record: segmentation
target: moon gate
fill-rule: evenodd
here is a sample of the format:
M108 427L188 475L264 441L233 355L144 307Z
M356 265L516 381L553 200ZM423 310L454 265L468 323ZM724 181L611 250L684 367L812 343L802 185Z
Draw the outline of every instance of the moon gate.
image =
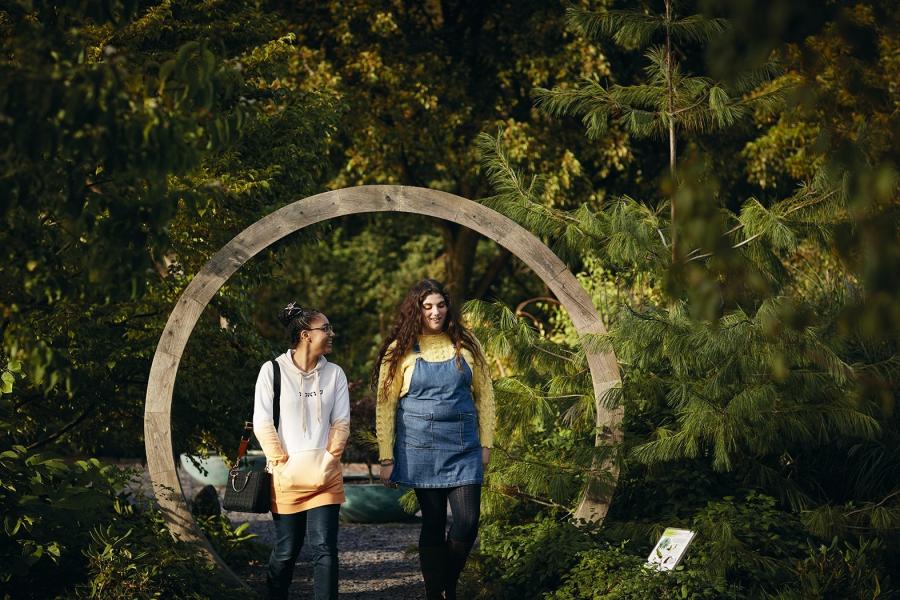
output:
M190 512L176 472L171 435L171 405L176 374L185 346L200 315L217 291L247 260L282 238L313 224L347 215L377 212L395 212L427 215L468 227L504 247L530 267L554 293L569 315L579 335L605 333L605 328L588 295L564 263L535 236L505 216L473 201L442 191L407 186L371 185L329 191L296 201L264 217L241 232L212 257L194 277L177 302L163 331L152 362L145 403L144 426L147 463L154 490L170 531L179 539L197 545L231 578L241 582L211 547ZM621 441L622 408L606 408L602 398L621 381L613 352L597 352L588 347L585 352L592 377L596 406L596 446L609 446ZM592 471L606 475L590 478L574 517L590 521L601 521L607 513L618 472L615 460L607 458L596 460Z

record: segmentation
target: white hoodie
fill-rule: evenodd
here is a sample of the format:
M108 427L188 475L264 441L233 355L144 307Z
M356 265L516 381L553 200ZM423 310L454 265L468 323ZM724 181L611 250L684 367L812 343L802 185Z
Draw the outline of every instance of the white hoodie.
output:
M271 363L267 361L260 370L256 385L253 420L254 432L270 464L273 474L273 512L286 514L322 505L342 502L344 498L340 464L340 457L349 435L349 395L346 375L340 367L320 357L314 369L309 374L302 371L293 363L290 350L277 358L281 373L281 392L280 419L277 432L273 426L273 371Z

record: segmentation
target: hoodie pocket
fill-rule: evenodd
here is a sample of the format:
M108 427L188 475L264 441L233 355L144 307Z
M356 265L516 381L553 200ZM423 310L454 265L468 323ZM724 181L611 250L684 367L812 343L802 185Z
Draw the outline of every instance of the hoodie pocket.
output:
M339 459L322 448L316 448L307 450L296 451L290 455L286 463L276 468L274 472L275 477L276 489L282 492L312 492L323 488L330 480L339 468Z

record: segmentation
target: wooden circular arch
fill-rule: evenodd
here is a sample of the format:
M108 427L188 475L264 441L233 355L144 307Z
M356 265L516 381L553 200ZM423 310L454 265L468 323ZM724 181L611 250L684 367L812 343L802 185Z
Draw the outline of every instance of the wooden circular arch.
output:
M174 385L180 360L190 335L200 315L214 295L237 269L259 252L287 235L313 224L345 215L376 212L414 213L443 219L470 228L506 248L530 267L554 293L568 313L579 335L605 333L605 328L589 297L564 263L535 236L508 218L478 203L446 192L416 187L371 185L329 191L294 202L264 217L237 235L207 262L181 295L166 324L152 362L145 403L144 426L147 463L155 494L170 530L177 538L197 545L230 576L240 581L214 551L200 530L188 508L176 471L171 437L170 416ZM621 440L622 409L609 410L601 403L606 393L620 382L616 359L612 352L595 352L586 348L596 402L597 445L614 444ZM596 463L596 472L605 472L605 479L594 478L587 484L575 517L591 521L601 521L606 515L618 472L614 460L606 459Z

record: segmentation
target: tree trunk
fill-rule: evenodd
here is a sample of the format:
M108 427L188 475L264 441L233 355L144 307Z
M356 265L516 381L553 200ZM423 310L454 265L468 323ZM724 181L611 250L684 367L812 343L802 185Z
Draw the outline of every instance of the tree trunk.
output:
M442 229L445 251L446 286L451 295L451 301L459 306L460 302L465 301L469 296L476 252L479 235L474 231L465 227L449 223L443 223Z
M674 264L677 258L676 247L676 211L675 192L676 156L674 111L673 63L671 41L671 23L672 19L671 10L672 0L666 0L666 82L667 88L669 152L669 175L671 180L670 203L670 229L671 259Z
M488 292L511 257L512 255L510 251L501 247L484 274L482 276L478 283L474 288L472 294L472 299L483 299Z

